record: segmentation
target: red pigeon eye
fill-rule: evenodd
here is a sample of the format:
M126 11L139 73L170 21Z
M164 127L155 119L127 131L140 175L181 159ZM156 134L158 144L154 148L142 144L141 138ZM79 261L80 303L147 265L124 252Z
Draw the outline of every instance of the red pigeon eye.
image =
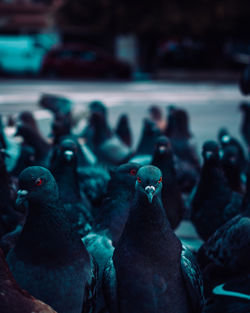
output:
M134 176L136 175L136 171L137 170L133 169L131 171L130 169L130 174Z
M138 177L137 176L137 180L140 184L141 183L141 179Z
M43 179L39 178L38 179L37 178L35 182L36 186L41 186L42 184L42 180Z
M160 180L159 178L158 183L161 183L162 181L162 177L160 177Z

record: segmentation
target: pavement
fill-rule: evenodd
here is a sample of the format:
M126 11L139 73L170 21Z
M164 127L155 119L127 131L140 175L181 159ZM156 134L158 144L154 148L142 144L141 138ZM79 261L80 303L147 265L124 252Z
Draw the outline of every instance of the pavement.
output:
M23 110L29 110L33 111L45 135L49 133L49 123L51 116L49 112L41 109L37 104L41 94L46 93L57 94L65 96L74 101L74 112L77 116L82 112L86 112L88 103L93 100L101 100L109 107L109 119L112 126L115 126L117 119L121 113L126 112L129 116L134 139L134 146L136 146L140 135L142 119L148 115L147 108L152 104L157 104L161 106L165 112L166 106L174 104L187 110L190 116L191 128L199 152L204 141L210 139L216 139L218 131L220 127L226 127L232 135L241 140L240 131L241 117L241 113L239 109L239 103L243 101L250 101L250 97L245 97L241 95L237 84L232 82L206 81L198 82L190 81L156 81L128 82L124 83L120 82L95 82L28 80L0 80L0 113L5 117L10 114L14 115ZM184 221L176 232L188 246L189 245L196 250L202 242L198 237L191 223Z

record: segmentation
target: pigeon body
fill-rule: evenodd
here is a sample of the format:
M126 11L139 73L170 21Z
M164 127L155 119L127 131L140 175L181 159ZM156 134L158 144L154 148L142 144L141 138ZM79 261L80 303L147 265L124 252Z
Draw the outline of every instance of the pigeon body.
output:
M138 145L136 153L138 155L152 155L154 151L154 147L155 141L161 133L161 131L159 130L154 122L148 119L144 119L142 131L140 139Z
M247 191L243 201L240 213L216 230L214 234L202 245L198 252L198 260L208 280L207 284L209 290L216 284L227 281L236 277L247 275L250 271L250 255L249 251L250 241L250 184L249 168L248 171Z
M35 163L36 165L47 166L49 153L51 147L49 143L42 137L40 133L34 131L32 127L28 125L22 124L20 124L17 129L16 135L20 136L24 139L24 144L31 146L35 151Z
M122 141L125 144L129 147L133 146L132 145L132 136L130 127L129 123L129 119L127 115L126 114L122 114L119 119L117 124L116 131L115 131L117 135Z
M120 166L113 174L108 185L107 194L102 206L100 209L100 213L97 222L97 227L98 231L103 230L101 231L107 230L107 236L110 237L114 245L117 243L123 231L129 212L129 208L134 196L134 188L136 177L137 172L141 165L134 163L128 163Z
M80 186L79 175L77 171L78 161L77 157L78 153L78 147L76 143L70 139L64 139L59 145L56 149L51 162L51 170L57 182L59 189L60 200L65 207L67 214L69 218L72 222L76 230L82 235L86 234L86 227L89 227L92 222L92 219L90 211L90 204L86 196L81 190Z
M18 285L9 269L8 265L5 259L3 252L0 249L0 293L1 313L30 313L34 312L41 313L56 313L51 307L37 299L36 299L27 292L21 289L19 285Z
M20 189L17 200L17 206L24 202L28 202L28 208L29 212L20 237L14 249L10 251L7 257L7 261L14 276L20 286L39 299L52 306L57 312L68 313L81 313L88 287L91 283L92 277L91 261L89 255L77 234L73 231L69 221L66 216L64 210L58 206L58 187L52 175L47 169L35 166L25 169L21 174L19 178L19 183Z
M182 262L182 246L179 240L175 235L171 228L162 205L160 196L162 185L161 179L162 175L159 169L153 166L145 166L140 168L137 174L136 191L135 198L130 208L129 216L123 233L115 249L113 257L107 265L104 277L104 290L109 310L112 312L153 312L157 313L166 312L201 312L201 299L200 288L196 289L199 284L196 278L193 286L188 272L192 269L194 276L198 277L196 270L192 265L192 261L187 257L188 262ZM190 283L187 289L185 281ZM189 291L192 296L192 300L189 295Z
M174 160L174 156L170 140L164 136L160 136L156 141L156 146L152 162L152 165L157 166L161 170L163 177L162 186L163 184L162 193L162 197L163 205L166 210L167 217L173 229L175 229L179 224L183 217L184 211L184 205L182 197L180 188L178 183Z
M185 110L173 107L171 107L168 114L167 128L165 132L166 136L170 138L174 152L179 158L191 164L197 171L200 167L199 160L194 142L193 142L191 133L189 129L189 118L188 114Z
M227 181L221 166L219 158L219 147L217 143L213 141L207 141L203 146L203 151L204 163L202 168L201 175L192 203L192 210L191 217L197 231L202 239L206 240L214 233L216 229L237 214L238 214L242 200L242 196L237 193L233 193Z
M232 190L241 194L244 194L245 190L245 186L242 178L243 176L242 166L240 157L238 149L234 146L230 145L224 148L223 151L223 155L221 161L223 170L228 181L229 185Z

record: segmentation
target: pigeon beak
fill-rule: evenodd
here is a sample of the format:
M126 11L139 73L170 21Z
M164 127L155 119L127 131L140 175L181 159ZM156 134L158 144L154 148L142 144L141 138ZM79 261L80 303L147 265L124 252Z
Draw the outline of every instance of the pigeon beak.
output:
M152 202L155 192L155 187L153 186L146 186L145 189L145 191L149 201L149 203L153 203Z
M64 155L66 160L69 162L72 160L74 154L73 151L69 150L65 150L67 151L64 151Z
M225 143L229 143L230 141L230 136L228 135L224 135L221 139L222 142Z
M209 160L212 158L213 154L213 152L211 151L206 151L205 154L206 159Z
M28 191L26 190L18 190L17 195L16 201L16 205L17 207L21 206L26 199L27 195L28 195Z
M161 145L161 146L158 147L160 154L166 153L164 152L167 150L166 146Z

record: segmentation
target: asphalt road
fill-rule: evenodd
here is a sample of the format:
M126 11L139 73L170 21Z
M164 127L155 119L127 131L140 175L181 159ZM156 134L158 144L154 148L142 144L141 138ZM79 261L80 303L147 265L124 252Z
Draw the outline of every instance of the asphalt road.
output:
M189 83L185 82L138 82L124 83L116 82L114 83L104 82L40 81L18 80L8 80L4 81L0 81L0 113L4 116L11 114L16 114L24 109L34 111L37 118L44 133L49 133L49 127L50 113L39 108L37 104L42 93L47 93L63 95L73 100L75 104L74 111L77 115L81 111L86 111L88 103L93 100L102 100L109 108L109 119L111 124L115 126L118 116L125 111L129 115L134 137L134 144L136 145L140 132L142 118L148 115L147 109L150 104L158 104L163 107L164 111L166 106L173 104L184 108L190 113L191 129L200 151L203 140L212 139L216 139L218 130L221 126L228 128L232 135L241 139L240 133L241 113L239 109L239 102L250 99L241 95L236 84L228 83L197 83L193 82ZM176 232L188 243L196 249L200 243L191 224L185 221Z

